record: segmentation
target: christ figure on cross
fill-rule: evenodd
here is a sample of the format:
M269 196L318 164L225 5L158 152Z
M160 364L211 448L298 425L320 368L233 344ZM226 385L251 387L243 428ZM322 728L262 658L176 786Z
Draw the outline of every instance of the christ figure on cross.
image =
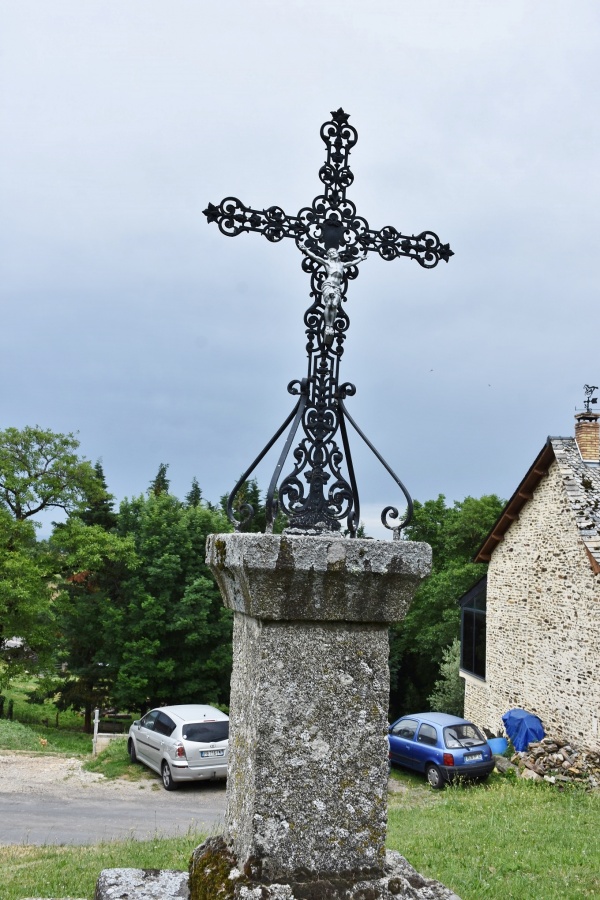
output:
M306 255L325 267L326 276L320 289L323 298L325 330L325 344L332 344L334 332L333 327L339 306L341 301L344 269L358 264L366 259L368 251L365 251L363 255L345 262L341 259L338 251L335 247L328 250L325 258L310 251L303 243L300 248Z

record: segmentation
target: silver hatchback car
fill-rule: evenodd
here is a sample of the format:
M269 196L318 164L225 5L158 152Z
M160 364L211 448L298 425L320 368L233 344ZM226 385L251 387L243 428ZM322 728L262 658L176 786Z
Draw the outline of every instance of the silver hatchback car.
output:
M140 720L134 721L129 730L128 751L132 762L140 762L161 775L165 790L174 790L179 782L206 779L223 779L227 776L229 720L228 716L219 710L207 705L194 705L190 704L161 707L150 711Z

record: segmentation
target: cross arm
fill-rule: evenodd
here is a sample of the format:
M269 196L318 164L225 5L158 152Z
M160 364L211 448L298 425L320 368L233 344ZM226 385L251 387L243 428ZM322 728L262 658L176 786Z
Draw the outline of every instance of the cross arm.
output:
M263 210L257 210L247 207L238 199L234 197L227 197L217 207L210 202L203 212L207 219L208 223L216 223L222 233L228 236L236 236L242 233L252 231L264 235L269 241L277 242L286 237L298 238L305 234L307 230L305 223L298 216L289 216L279 207L273 206Z
M400 257L406 257L414 259L424 268L434 268L440 260L448 262L453 253L448 244L442 244L438 236L434 232L426 231L416 235L407 236L400 233L391 226L386 226L378 231L368 229L359 234L359 241L365 250L377 251L382 258L388 261Z

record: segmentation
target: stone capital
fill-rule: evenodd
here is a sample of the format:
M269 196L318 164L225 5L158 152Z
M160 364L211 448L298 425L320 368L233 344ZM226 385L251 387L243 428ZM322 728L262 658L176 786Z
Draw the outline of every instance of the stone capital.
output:
M212 535L208 538L206 560L216 578L226 606L236 611L262 620L283 621L336 621L386 624L402 620L418 585L431 571L431 549L428 544L406 541L386 541L362 539L345 539L338 536L313 536L236 533Z

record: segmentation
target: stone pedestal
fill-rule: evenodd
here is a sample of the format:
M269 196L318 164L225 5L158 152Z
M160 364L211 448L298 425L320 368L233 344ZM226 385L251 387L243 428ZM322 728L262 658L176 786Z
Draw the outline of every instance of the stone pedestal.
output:
M227 605L235 611L226 841L246 884L286 884L294 897L294 885L317 884L312 897L352 896L345 892L351 884L384 877L387 806L387 723L389 688L388 624L402 619L420 581L429 573L431 554L429 545L400 541L347 540L338 537L232 534L209 537L207 558Z

